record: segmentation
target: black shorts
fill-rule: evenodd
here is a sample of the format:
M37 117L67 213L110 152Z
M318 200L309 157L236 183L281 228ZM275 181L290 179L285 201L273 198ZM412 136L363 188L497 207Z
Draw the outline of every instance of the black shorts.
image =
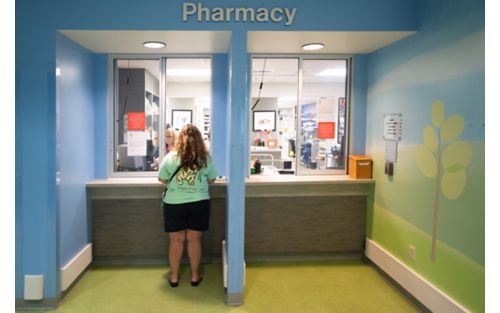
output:
M207 231L209 228L209 220L210 200L201 200L201 201L178 204L171 204L163 203L164 220L165 230L167 232L173 232L190 229L190 230L203 231Z

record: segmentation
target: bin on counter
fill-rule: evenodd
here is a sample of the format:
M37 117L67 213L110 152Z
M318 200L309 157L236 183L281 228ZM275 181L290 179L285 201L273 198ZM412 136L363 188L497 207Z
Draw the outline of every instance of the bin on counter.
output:
M349 169L348 167L349 176L355 179L372 179L372 160L369 156L363 155L349 155Z

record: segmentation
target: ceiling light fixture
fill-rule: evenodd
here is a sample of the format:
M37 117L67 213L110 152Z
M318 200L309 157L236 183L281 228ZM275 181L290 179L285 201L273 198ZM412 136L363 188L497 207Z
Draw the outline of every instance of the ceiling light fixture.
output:
M308 44L304 44L302 47L303 50L307 50L310 51L322 49L325 45L322 43L310 43Z
M144 42L143 45L148 48L155 49L163 48L167 45L163 42L157 41L146 41L148 42Z

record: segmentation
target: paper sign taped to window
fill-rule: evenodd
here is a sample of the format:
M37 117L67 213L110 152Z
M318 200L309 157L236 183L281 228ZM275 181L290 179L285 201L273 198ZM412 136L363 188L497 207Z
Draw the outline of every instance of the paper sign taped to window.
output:
M335 122L318 122L318 139L334 139L335 137Z
M128 156L145 156L146 154L147 142L147 133L142 131L129 131L127 134L127 152Z
M131 131L144 131L145 129L145 112L129 112L127 113L128 119L128 130Z

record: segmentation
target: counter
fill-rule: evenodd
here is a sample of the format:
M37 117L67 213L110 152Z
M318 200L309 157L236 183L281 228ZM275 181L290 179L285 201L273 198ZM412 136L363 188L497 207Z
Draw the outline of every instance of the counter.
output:
M304 176L285 175L273 176L253 175L246 180L245 221L245 260L266 260L280 258L304 259L334 257L341 255L360 255L364 247L367 199L373 179L356 180L344 175ZM142 262L154 259L166 261L166 253L168 245L167 237L163 230L163 218L160 206L160 196L164 187L154 176L150 178L115 178L91 181L87 185L87 189L91 213L93 253L95 262ZM226 181L218 180L210 189L211 198L210 229L203 237L204 261L209 262L221 258L221 242L225 237L226 213Z

